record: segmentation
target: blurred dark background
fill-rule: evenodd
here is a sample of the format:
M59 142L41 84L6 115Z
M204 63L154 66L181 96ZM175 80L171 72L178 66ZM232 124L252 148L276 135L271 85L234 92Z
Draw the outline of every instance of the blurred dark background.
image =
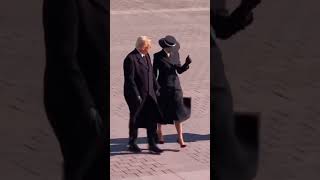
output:
M61 161L58 145L46 118L44 111L42 96L43 77L44 67L44 45L42 25L42 1L38 0L30 1L6 0L2 0L0 7L0 148L0 179L7 180L18 180L22 179L27 180L55 180L60 179Z
M320 2L316 0L290 0L272 1L262 0L261 4L255 11L255 20L252 25L229 40L218 43L222 49L227 73L233 91L236 110L262 111L261 128L261 158L258 176L255 180L302 180L306 179L313 180L320 178L320 93L320 53L319 49L320 35L320 24L316 22L320 15L319 6ZM232 10L240 1L230 0L228 5Z

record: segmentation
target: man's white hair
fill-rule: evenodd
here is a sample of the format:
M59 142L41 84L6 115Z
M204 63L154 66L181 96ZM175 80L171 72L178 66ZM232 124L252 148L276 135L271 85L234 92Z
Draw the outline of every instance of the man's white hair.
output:
M144 47L144 46L148 44L151 45L151 38L150 38L147 36L140 36L137 38L136 45L136 49L140 49Z

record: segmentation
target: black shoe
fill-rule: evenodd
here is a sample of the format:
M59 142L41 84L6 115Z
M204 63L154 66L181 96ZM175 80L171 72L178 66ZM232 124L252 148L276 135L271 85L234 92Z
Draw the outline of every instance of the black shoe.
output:
M156 145L149 145L149 150L152 152L157 153L161 153L164 151L161 149Z
M138 153L142 151L141 150L138 146L137 144L129 144L129 146L128 150L132 152Z

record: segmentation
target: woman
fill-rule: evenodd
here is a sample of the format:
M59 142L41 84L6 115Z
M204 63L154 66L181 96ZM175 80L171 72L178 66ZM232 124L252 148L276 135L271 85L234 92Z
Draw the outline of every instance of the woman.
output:
M186 147L183 137L182 132L182 122L189 118L191 113L190 105L186 105L183 98L183 94L179 79L177 73L181 74L186 71L189 67L191 60L188 55L184 64L185 65L181 65L178 51L180 47L179 43L176 40L173 36L169 35L159 40L159 44L162 48L162 50L154 54L154 60L153 67L155 76L158 77L157 79L160 86L159 106L162 111L164 121L161 121L158 125L157 133L158 135L158 142L163 145L164 141L162 133L161 124L174 124L177 130L178 136L177 142L179 143L182 148Z

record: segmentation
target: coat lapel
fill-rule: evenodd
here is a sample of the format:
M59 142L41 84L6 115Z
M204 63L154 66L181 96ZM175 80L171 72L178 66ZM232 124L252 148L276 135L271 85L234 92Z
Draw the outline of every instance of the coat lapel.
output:
M147 57L148 65L147 63L149 69L150 67L152 70L152 66L151 59L149 54L148 52Z
M146 69L150 69L149 68L144 58L142 58L141 53L140 55L139 51L136 50L136 57L138 58L138 62L144 66L142 67L145 67Z
M164 62L168 63L172 65L174 65L174 63L170 57L172 57L172 54L169 58L167 55L165 51L163 50L162 49L162 54Z

